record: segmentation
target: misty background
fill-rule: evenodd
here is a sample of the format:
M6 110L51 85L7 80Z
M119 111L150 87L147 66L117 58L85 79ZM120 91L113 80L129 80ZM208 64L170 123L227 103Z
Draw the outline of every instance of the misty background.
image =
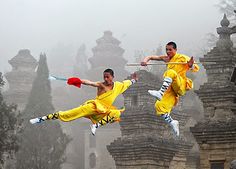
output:
M215 0L191 0L187 1L183 0L171 0L167 1L153 0L121 0L117 1L105 0L41 0L0 0L0 19L1 23L0 30L0 71L4 73L11 70L11 68L7 61L16 55L20 49L29 49L34 57L38 59L40 52L46 52L48 59L49 68L53 66L57 67L57 63L62 60L66 63L65 66L72 66L74 60L78 49L81 44L85 44L88 57L92 56L91 48L96 47L96 39L102 36L105 30L109 30L113 32L113 36L121 41L121 47L125 49L124 58L132 62L135 50L150 50L162 45L164 51L165 44L169 41L175 41L178 46L178 52L194 56L199 55L199 51L204 47L204 42L206 34L216 32L216 28L220 26L219 23L223 16L216 5L220 2Z
M125 67L126 62L140 62L144 56L152 54L165 54L165 44L170 41L176 41L179 52L197 59L208 53L218 39L216 30L219 26L225 11L232 25L235 25L235 15L233 11L236 6L235 0L184 0L171 0L167 1L155 0L45 0L0 0L0 100L0 113L6 116L10 114L9 127L10 133L5 133L10 137L1 136L2 140L6 140L6 151L0 151L0 166L4 163L6 169L24 169L43 164L42 169L60 168L67 169L89 168L88 166L96 165L103 169L110 169L115 168L115 162L107 150L107 146L117 138L121 136L121 131L118 123L103 128L93 137L90 132L90 121L84 118L74 122L66 123L55 122L40 126L32 126L28 122L31 118L62 110L67 110L75 107L96 96L96 88L85 87L81 90L67 86L62 82L48 82L48 73L61 77L77 76L81 78L87 78L93 81L98 79L102 80L102 72L105 65L115 70L115 78L120 80L126 78L129 72L141 69L145 69L154 74L157 79L162 76L166 66L150 66L146 68L134 67ZM202 103L193 90L188 92L173 112L183 112L193 117L188 122L186 129L190 134L189 126L192 126L203 118L203 108ZM207 80L205 71L200 64L201 68L198 74L187 74L195 83L194 91ZM19 113L24 120L22 133L17 131L19 121L16 117ZM124 105L124 97L120 95L114 105L120 107ZM199 153L197 142L190 152ZM17 103L17 107L5 104L2 97L10 103ZM9 147L9 142L13 145L19 145L19 150L14 147ZM32 162L28 159L35 160L42 158L41 162ZM32 148L38 150L41 154L31 152ZM13 160L7 156L13 151ZM14 136L13 130L19 132L18 136ZM17 143L15 138L21 138L21 142ZM104 55L110 58L106 63ZM236 35L231 37L236 43ZM12 58L11 65L7 62ZM60 143L55 145L55 139ZM1 87L3 87L3 96L1 92ZM192 137L187 137L190 141ZM2 75L6 76L3 80ZM14 123L11 124L11 118Z

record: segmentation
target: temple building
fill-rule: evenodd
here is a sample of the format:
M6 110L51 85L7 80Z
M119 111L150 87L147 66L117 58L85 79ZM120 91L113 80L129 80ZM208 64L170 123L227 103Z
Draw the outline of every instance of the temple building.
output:
M8 103L13 103L17 104L18 108L18 110L23 110L25 106L28 101L28 97L31 90L32 84L36 75L35 71L37 64L37 60L31 55L30 50L26 49L23 49L19 51L17 55L8 61L11 66L12 66L12 70L11 71L6 73L5 76L9 85L9 89L5 92L3 93L4 97Z
M204 120L196 124L191 130L199 145L200 149L200 169L229 169L231 161L236 160L236 102L235 74L231 72L235 69L236 59L236 50L233 46L233 43L230 38L231 34L236 33L236 27L229 27L230 23L225 14L220 24L222 26L216 29L220 39L217 42L215 47L202 58L200 60L205 68L207 73L208 81L202 85L198 91L196 92L203 103L204 111ZM216 64L210 64L205 62L213 62Z

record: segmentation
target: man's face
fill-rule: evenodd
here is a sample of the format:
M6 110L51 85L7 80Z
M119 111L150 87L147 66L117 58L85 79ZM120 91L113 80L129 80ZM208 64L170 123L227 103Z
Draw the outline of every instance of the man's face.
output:
M177 49L174 49L172 45L166 45L166 53L171 59L176 53Z
M107 85L111 85L113 82L113 76L108 72L104 72L103 74L104 80Z

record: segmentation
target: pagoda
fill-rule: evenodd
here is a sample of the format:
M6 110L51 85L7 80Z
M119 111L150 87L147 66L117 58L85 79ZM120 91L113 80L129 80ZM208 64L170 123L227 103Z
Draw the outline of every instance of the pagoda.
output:
M30 50L26 49L23 49L19 51L17 55L8 61L11 66L12 66L12 70L11 71L6 73L5 76L7 80L9 85L9 89L5 92L3 94L6 99L8 103L14 103L18 105L18 110L23 110L25 105L26 105L29 94L30 93L33 81L36 75L35 71L37 64L37 60L31 55Z

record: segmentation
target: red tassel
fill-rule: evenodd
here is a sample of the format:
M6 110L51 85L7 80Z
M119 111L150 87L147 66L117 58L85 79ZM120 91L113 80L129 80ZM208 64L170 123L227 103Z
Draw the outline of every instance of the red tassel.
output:
M69 85L73 85L79 88L81 87L82 82L79 78L75 77L70 77L72 78L68 78L67 83Z

